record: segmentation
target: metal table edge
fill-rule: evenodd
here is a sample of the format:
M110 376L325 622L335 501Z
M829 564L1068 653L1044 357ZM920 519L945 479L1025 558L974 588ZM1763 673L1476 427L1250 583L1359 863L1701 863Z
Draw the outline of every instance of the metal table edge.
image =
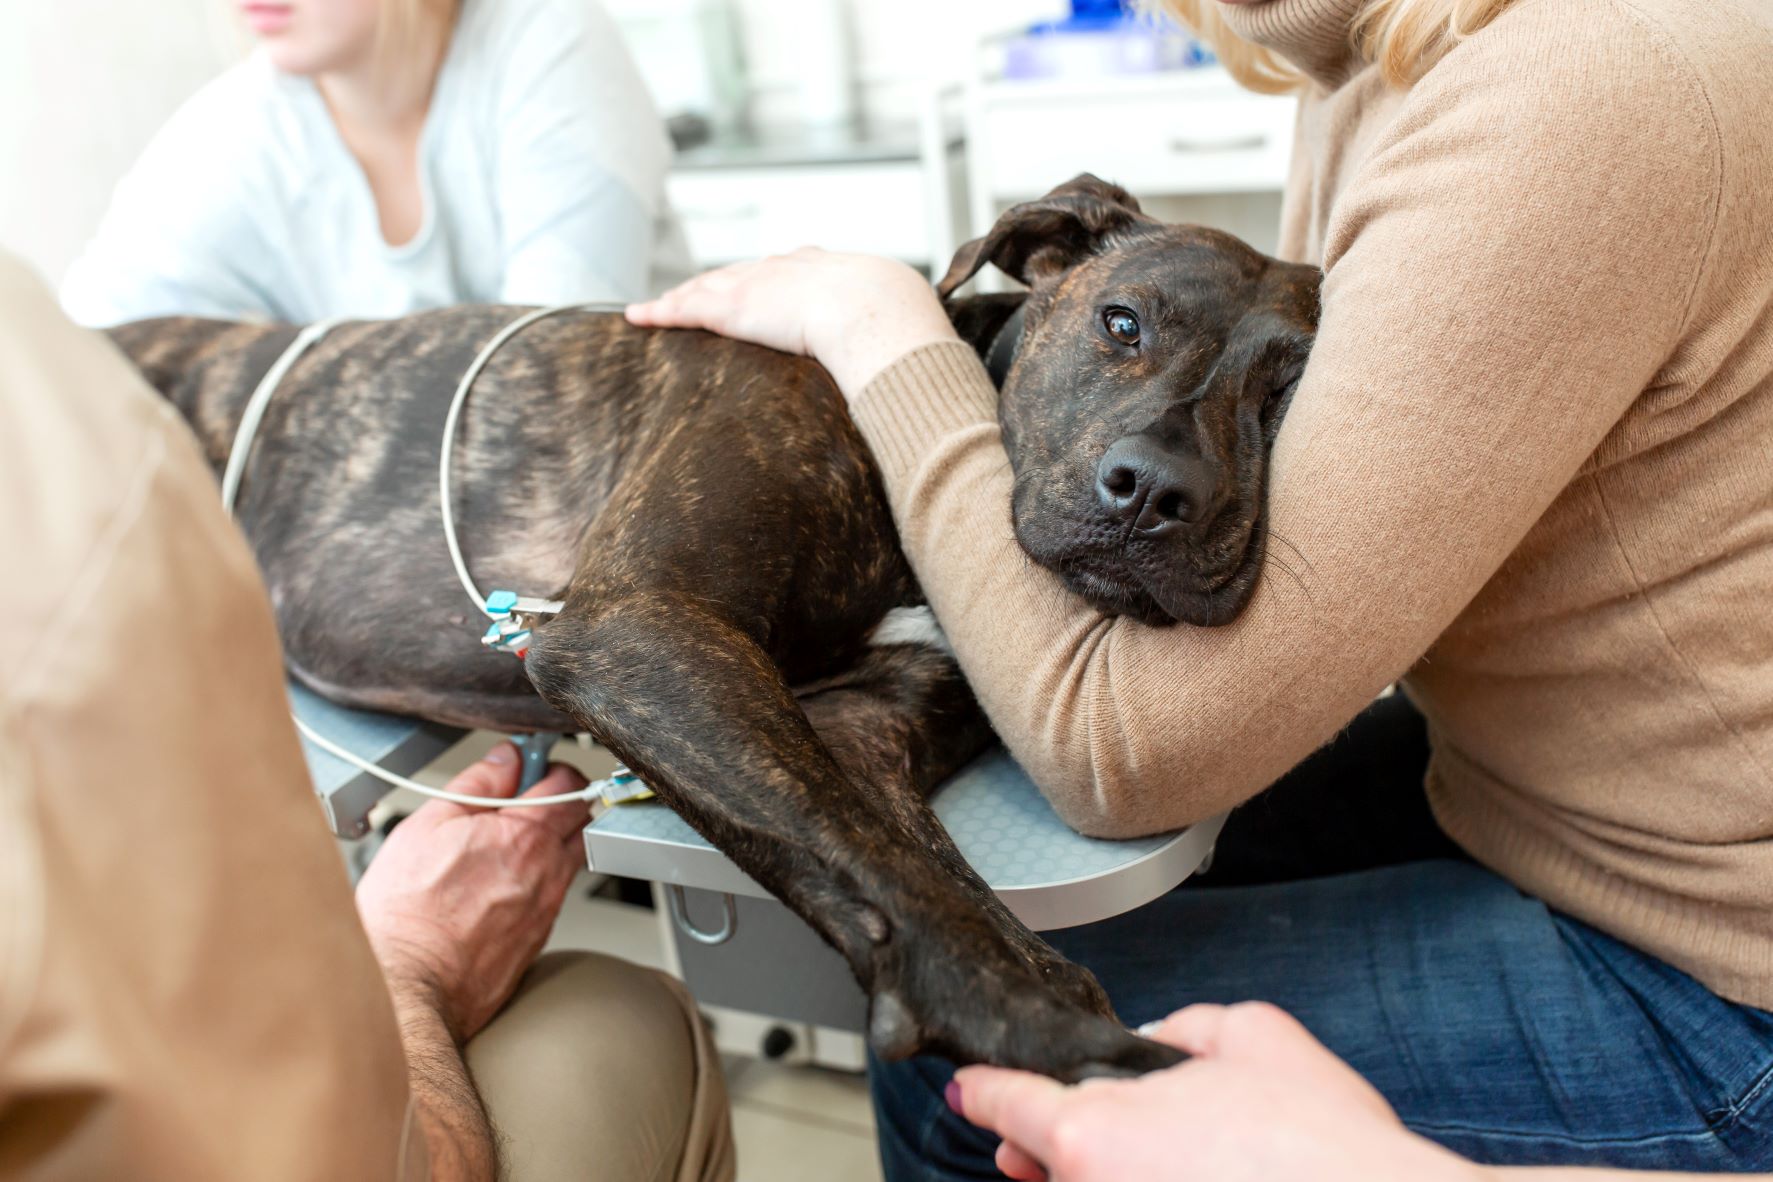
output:
M1049 883L993 888L1011 912L1035 931L1050 931L1102 921L1152 902L1200 869L1211 853L1226 816L1220 815L1177 832L1170 840L1133 861L1111 869ZM705 846L596 832L593 824L583 830L588 866L593 872L769 900L775 896L731 863L723 853ZM657 872L662 853L668 853L669 877L661 877ZM1103 898L1106 890L1112 890L1112 899Z

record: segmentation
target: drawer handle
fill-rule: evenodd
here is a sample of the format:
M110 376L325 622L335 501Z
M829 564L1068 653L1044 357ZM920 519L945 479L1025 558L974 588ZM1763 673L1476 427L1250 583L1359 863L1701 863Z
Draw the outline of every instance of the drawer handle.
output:
M1268 144L1268 136L1259 133L1244 135L1215 138L1172 137L1168 143L1172 152L1192 154L1260 149Z
M710 932L696 926L689 916L687 899L683 886L676 884L669 884L668 891L670 914L679 930L690 939L706 946L717 946L730 940L736 931L737 919L735 898L729 893L723 893L721 897L724 911L723 925L719 930Z

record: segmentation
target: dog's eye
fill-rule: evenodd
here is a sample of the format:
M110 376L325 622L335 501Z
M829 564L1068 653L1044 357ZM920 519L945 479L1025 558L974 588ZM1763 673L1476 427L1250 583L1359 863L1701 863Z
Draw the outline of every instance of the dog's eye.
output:
M1110 337L1122 344L1130 346L1138 345L1140 338L1140 327L1136 315L1131 311L1123 307L1111 307L1103 313L1103 325Z

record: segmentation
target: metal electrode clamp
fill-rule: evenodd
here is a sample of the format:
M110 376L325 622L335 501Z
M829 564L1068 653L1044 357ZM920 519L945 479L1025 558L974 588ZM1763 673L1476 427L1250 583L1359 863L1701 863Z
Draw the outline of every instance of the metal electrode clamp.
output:
M557 615L563 608L563 602L520 596L509 590L495 590L485 599L485 610L491 622L481 639L482 644L491 649L524 658L530 646L538 617Z

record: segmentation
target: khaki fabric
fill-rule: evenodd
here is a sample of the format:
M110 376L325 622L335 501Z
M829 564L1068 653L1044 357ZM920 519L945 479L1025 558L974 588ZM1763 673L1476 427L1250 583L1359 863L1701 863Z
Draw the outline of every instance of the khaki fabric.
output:
M501 1014L468 1045L467 1063L499 1138L504 1175L512 1182L729 1182L735 1177L735 1153L723 1072L712 1038L687 990L676 979L614 959L588 953L551 953L535 964Z
M989 381L968 348L943 342L902 357L859 395L854 415L879 460L909 558L995 728L1066 819L1088 832L1122 836L1177 827L1248 800L1330 737L1391 681L1401 678L1432 724L1431 800L1445 828L1476 857L1555 906L1675 964L1730 999L1773 1008L1773 235L1773 5L1764 0L1519 0L1400 94L1349 51L1354 0L1271 0L1219 9L1228 21L1311 70L1284 212L1283 251L1326 268L1319 337L1273 450L1269 513L1276 553L1299 577L1266 577L1245 614L1224 628L1155 628L1098 614L1020 553L1008 518L1012 487Z
M425 1142L410 1110L405 1062L386 988L358 922L342 861L320 815L289 721L273 618L249 550L220 508L214 478L182 424L101 337L73 327L18 262L0 254L0 551L8 564L0 593L0 1180L425 1179ZM730 1182L735 1171L730 1119L718 1055L687 991L663 975L587 953L544 957L467 1053L513 1182L594 1178L602 1182Z
M383 979L357 921L343 864L321 820L286 711L277 636L250 552L219 507L214 478L181 423L103 340L71 325L23 266L0 255L0 741L0 1178L251 1180L424 1177L423 1138L410 1128L405 1065Z

